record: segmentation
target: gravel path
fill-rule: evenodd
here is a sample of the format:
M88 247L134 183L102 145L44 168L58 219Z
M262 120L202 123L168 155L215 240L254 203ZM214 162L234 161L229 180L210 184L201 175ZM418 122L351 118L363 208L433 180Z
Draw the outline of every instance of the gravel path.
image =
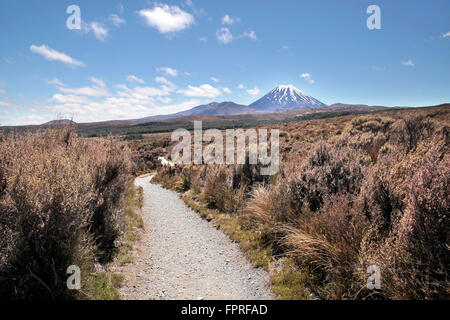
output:
M186 206L177 193L149 183L151 176L136 178L135 184L144 188L144 199L143 218L146 225L146 232L135 253L135 262L125 269L125 285L120 291L124 299L230 299L234 300L257 299L272 299L268 286L269 276L264 270L253 268L235 243L230 240L225 234L213 227L195 212Z

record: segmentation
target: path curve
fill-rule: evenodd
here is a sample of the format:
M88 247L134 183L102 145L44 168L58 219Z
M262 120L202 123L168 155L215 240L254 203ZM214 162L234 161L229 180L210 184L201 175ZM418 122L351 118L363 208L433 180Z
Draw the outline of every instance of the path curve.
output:
M273 299L268 287L269 279L268 273L262 269L253 267L243 254L236 243L232 242L225 234L200 217L199 214L188 208L176 192L164 189L158 185L150 184L151 176L136 178L135 184L144 188L144 199L143 218L146 225L146 230L143 238L136 249L137 253L134 262L125 274L125 286L120 289L123 299L155 299L159 300L176 299L228 299L235 300L258 299Z

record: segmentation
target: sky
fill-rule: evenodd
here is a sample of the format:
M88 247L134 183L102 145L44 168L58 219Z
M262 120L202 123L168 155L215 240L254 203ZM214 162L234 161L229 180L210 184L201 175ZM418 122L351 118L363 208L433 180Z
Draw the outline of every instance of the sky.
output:
M139 118L153 115L173 113L214 101L231 101L241 104L250 104L278 85L292 85L326 104L347 103L392 106L426 106L450 102L450 0L419 1L403 0L372 1L354 0L229 0L225 1L197 0L162 1L130 0L39 0L5 0L0 2L0 125L39 124L59 118L71 118L77 122L88 122ZM368 29L367 20L376 12L367 10L370 5L379 6L380 29ZM80 10L80 29L68 28L77 21L66 9L75 4Z

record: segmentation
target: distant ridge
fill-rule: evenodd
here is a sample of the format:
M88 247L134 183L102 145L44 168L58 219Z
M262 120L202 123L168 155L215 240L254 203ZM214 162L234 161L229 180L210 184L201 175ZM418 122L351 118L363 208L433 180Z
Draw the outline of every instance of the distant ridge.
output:
M237 104L233 102L224 102L220 103L216 102L214 102L207 104L198 106L188 110L172 114L167 115L163 115L153 116L138 119L138 121L144 121L163 120L176 118L180 117L200 115L234 115L245 114L253 112L253 110L247 106Z
M332 107L347 106L353 106L368 107L368 105L364 104L353 104L339 103L335 103L329 106Z
M201 105L185 111L167 115L160 115L147 117L134 120L140 122L172 119L181 117L206 115L213 116L241 115L245 114L282 112L287 110L304 109L327 107L327 105L312 97L302 92L290 84L285 86L279 86L271 91L260 99L249 105L249 106L237 104L229 101L220 103L214 102L205 105Z
M54 120L47 122L41 125L44 126L61 125L74 125L77 123L69 119L62 119L60 120Z

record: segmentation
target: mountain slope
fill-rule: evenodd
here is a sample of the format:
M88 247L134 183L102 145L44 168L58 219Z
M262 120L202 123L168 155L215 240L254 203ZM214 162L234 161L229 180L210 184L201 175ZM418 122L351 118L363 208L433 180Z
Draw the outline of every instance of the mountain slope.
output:
M304 93L291 85L287 85L283 86L279 86L271 91L263 97L248 106L260 112L277 112L305 108L313 108L326 107L326 105L318 100Z
M328 107L318 100L302 92L293 86L289 85L287 86L280 86L274 89L260 99L248 106L238 104L231 102L220 102L222 103L213 102L205 105L201 105L185 111L167 115L161 115L146 117L135 121L151 121L172 119L181 117L196 116L219 116L236 115L260 113L271 113L299 109L304 109Z
M63 125L73 125L77 124L73 121L69 119L63 119L59 120L54 120L47 122L41 125L44 126Z
M241 105L231 102L223 102L221 103L213 102L206 105L201 105L188 110L172 114L166 115L152 116L140 119L138 121L162 120L188 116L203 115L235 115L252 113L254 110L245 105Z

